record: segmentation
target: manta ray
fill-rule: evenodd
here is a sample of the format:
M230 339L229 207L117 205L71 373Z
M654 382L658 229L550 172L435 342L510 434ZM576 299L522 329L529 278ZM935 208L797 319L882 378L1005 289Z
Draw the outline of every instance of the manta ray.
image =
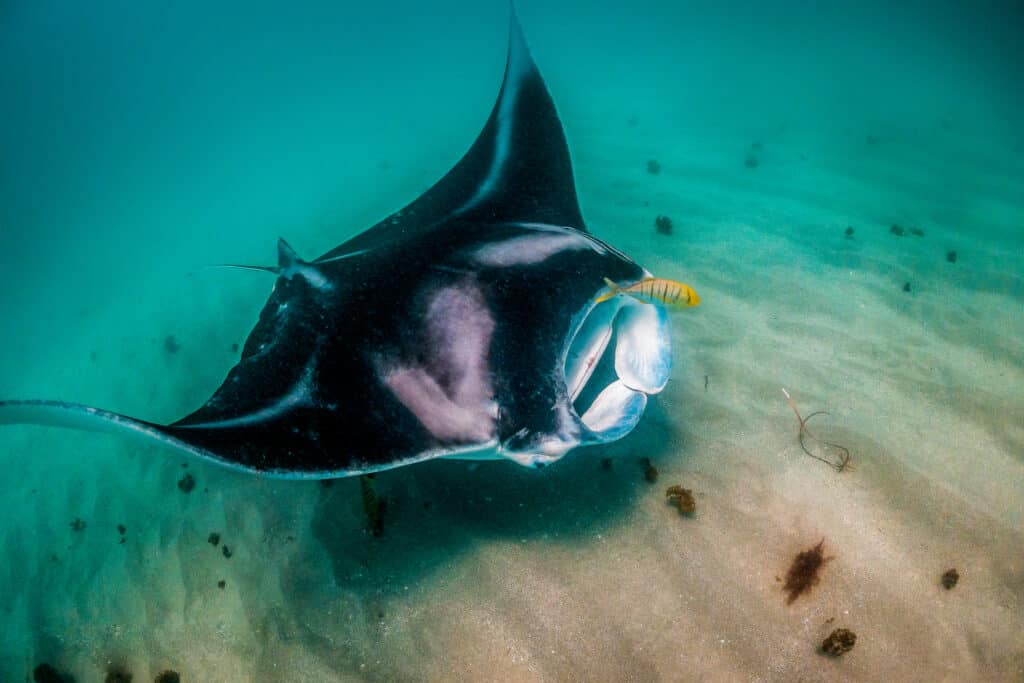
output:
M610 442L626 435L638 424L650 397L665 388L672 367L670 327L665 306L610 291L611 283L641 283L652 274L588 230L579 207L568 146L552 98L532 57L513 9L504 79L491 115L468 152L441 180L405 207L317 259L304 260L283 240L278 241L278 266L259 268L276 274L274 288L227 379L204 405L179 421L163 425L80 404L46 400L0 400L0 424L30 423L125 434L236 469L281 478L331 478L365 474L437 458L507 459L528 467L548 466L577 446Z

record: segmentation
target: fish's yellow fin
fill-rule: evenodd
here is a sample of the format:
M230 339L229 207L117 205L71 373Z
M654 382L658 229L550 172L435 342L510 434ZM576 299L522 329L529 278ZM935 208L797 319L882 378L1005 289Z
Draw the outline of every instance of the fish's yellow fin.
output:
M622 289L613 281L606 277L605 276L604 280L610 291L609 291L595 299L595 304L599 304L612 298L618 294Z

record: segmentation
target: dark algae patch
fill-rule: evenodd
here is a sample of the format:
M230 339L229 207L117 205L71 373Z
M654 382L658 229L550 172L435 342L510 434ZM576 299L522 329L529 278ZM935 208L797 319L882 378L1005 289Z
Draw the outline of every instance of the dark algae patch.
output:
M671 235L673 230L673 222L668 216L662 215L658 215L655 220L655 226L657 233L664 235Z
M105 679L105 683L131 683L133 679L133 675L124 667L119 665L109 667Z
M228 545L224 544L222 547L222 554L223 554L225 558L231 558L233 554L233 551L231 551Z
M787 604L791 604L800 596L819 583L821 567L832 558L825 558L823 551L824 538L816 546L798 553L792 562L787 572L783 590L788 593Z
M165 670L156 676L153 683L180 683L180 676L176 671L170 670Z
M216 532L211 532L208 536L207 540L209 544L214 546L218 546L220 542L220 534Z
M696 502L691 490L684 488L680 485L672 485L666 491L666 496L670 504L674 505L679 510L680 514L689 515L693 515L696 511Z
M957 585L960 577L956 568L950 568L941 576L941 584L945 589L950 590Z
M649 458L643 458L641 461L644 471L644 477L647 482L652 484L657 482L659 474L658 470L652 463Z
M75 683L75 679L71 676L62 674L50 664L46 663L40 663L33 671L33 676L32 680L36 683Z
M843 628L839 628L834 630L822 643L821 650L826 654L837 657L849 651L854 647L856 640L856 635L853 631Z
M364 511L368 522L368 529L375 537L379 537L383 532L384 517L386 510L386 500L377 494L373 475L364 475L359 478Z
M195 479L191 474L187 473L178 481L177 485L180 490L185 493L189 493L195 488Z

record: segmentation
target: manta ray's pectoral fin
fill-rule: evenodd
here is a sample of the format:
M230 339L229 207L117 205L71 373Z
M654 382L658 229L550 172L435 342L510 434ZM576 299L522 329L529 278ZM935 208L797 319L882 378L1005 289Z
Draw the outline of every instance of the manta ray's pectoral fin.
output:
M513 6L511 13L509 39L504 79L497 100L483 129L465 155L443 178L410 204L328 253L328 258L357 249L371 248L431 231L453 219L486 223L528 223L570 226L581 231L586 229L578 202L570 153L561 122L542 76L531 55Z

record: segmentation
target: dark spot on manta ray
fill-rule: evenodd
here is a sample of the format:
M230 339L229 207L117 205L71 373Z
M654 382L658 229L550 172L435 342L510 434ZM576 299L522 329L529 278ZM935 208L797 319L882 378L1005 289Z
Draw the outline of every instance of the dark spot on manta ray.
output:
M84 530L87 526L86 522L79 517L75 517L70 525L71 529L75 532L80 532Z
M189 493L195 488L195 479L190 473L186 473L177 483L177 487L184 493Z
M211 532L208 536L207 540L209 544L210 544L216 547L220 542L221 535L217 532Z
M669 379L672 359L668 313L660 304L641 307L613 293L610 306L594 306L595 299L609 292L606 282L637 283L649 274L642 264L590 234L579 204L569 148L550 93L513 16L502 84L488 120L464 156L438 182L417 179L428 191L400 210L316 258L303 259L281 238L275 265L241 267L274 275L274 286L250 333L239 343L242 355L203 406L167 425L63 401L0 401L0 424L24 422L114 431L258 476L297 479L355 476L436 458L505 459L530 469L550 465L578 447L616 441L636 429L650 397L663 391ZM172 334L152 341L172 354L184 349ZM587 345L594 339L615 340L607 349ZM179 482L184 493L196 482L186 476ZM393 283L402 283L402 297L395 297ZM599 363L612 356L629 362Z
M655 226L657 233L665 235L671 235L673 230L673 222L668 216L662 215L658 215L655 220Z

